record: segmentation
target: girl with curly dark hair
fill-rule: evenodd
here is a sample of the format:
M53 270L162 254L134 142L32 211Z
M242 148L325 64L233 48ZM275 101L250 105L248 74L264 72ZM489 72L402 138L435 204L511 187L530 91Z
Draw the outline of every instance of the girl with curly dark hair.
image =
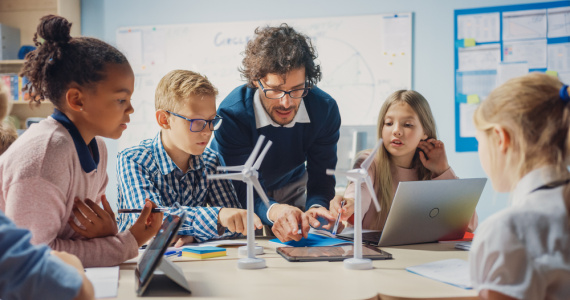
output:
M0 196L0 209L18 225L32 231L32 244L47 244L54 250L65 251L77 256L86 267L116 265L139 254L137 248L156 234L162 222L161 213L150 214L152 205L149 200L139 219L128 231L118 233L114 214L104 194L108 180L106 172L107 151L102 137L118 139L127 126L129 115L134 111L130 101L134 86L134 74L125 56L115 48L98 39L82 37L74 38L70 36L71 23L59 16L49 15L42 18L34 38L37 49L27 54L21 76L25 76L30 80L26 88L37 102L47 99L57 107L50 117L30 127L0 158L0 177L2 192Z

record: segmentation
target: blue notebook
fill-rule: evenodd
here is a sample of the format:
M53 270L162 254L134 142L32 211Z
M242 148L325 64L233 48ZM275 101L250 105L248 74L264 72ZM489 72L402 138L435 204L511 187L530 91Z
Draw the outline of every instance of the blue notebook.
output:
M282 242L276 238L269 241L277 244L280 246L303 247L329 246L333 246L348 245L353 244L352 241L348 241L340 239L325 236L309 233L307 239L303 238L299 241L292 240L287 242Z

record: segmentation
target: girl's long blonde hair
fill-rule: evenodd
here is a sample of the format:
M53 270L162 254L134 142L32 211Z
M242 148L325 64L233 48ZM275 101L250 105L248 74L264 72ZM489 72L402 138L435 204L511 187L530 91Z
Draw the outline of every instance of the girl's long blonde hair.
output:
M568 176L568 160L570 136L570 107L559 97L559 92L563 85L557 78L546 74L533 72L524 76L511 79L495 89L478 108L474 115L474 121L476 128L486 134L490 141L489 147L496 142L498 137L494 132L493 127L498 125L504 128L510 136L510 145L506 157L507 168L513 171L518 180L533 169L547 165L554 166L559 173ZM495 167L494 151L489 151L491 168ZM564 194L568 205L570 190L570 185L567 185ZM519 181L514 179L513 186Z
M384 124L386 113L393 104L400 103L407 103L417 114L424 132L428 137L437 139L435 122L429 105L426 99L418 92L411 90L398 90L388 97L382 106L378 117L377 132L378 139L382 138L382 131ZM377 163L373 166L375 169L374 188L379 201L381 209L380 212L372 212L376 213L373 224L371 229L381 230L383 227L391 207L394 192L392 189L392 164L390 154L383 145L377 153L375 160ZM417 150L412 161L412 168L417 169L419 180L427 180L432 178L431 171L424 167L419 158Z

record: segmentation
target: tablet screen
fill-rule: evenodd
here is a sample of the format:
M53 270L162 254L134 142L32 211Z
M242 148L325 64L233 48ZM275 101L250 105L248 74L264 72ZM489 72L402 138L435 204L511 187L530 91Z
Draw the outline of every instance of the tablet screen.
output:
M347 245L345 246L308 247L278 247L276 251L289 261L334 261L342 260L353 257L354 253L352 245ZM371 259L390 259L392 255L377 248L363 246L363 257Z
M150 280L155 270L160 263L160 261L170 243L176 234L185 217L185 212L180 216L169 214L164 220L160 230L152 241L147 247L137 267L139 284L139 291L141 294Z

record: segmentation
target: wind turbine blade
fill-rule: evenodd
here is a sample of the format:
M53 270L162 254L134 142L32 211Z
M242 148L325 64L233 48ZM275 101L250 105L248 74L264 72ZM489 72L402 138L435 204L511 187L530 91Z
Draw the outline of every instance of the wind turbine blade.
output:
M262 135L260 135L253 150L251 154L244 165L244 167L249 169L252 166L262 145L265 137Z
M261 198L264 202L266 206L269 206L269 199L265 193L261 185L257 179L258 178L250 178L251 181L255 189Z
M243 167L244 166L218 166L217 169L219 171L242 171Z
M243 174L241 173L231 173L227 174L208 174L207 177L208 180L227 179L243 181Z
M367 187L371 195L377 212L381 211L380 210L380 207L376 194L374 190L372 181L370 177L371 176L366 176L365 179L365 184Z
M375 155L379 148L382 144L383 140L381 139L379 139L377 143L367 159L361 164L361 168L365 170L368 170L375 156Z
M268 141L265 147L257 159L253 167L256 170L258 170L265 156L272 144L272 141L268 140Z
M326 171L327 175L344 176L349 176L351 175L350 172L346 171L341 171L337 170L327 169Z

